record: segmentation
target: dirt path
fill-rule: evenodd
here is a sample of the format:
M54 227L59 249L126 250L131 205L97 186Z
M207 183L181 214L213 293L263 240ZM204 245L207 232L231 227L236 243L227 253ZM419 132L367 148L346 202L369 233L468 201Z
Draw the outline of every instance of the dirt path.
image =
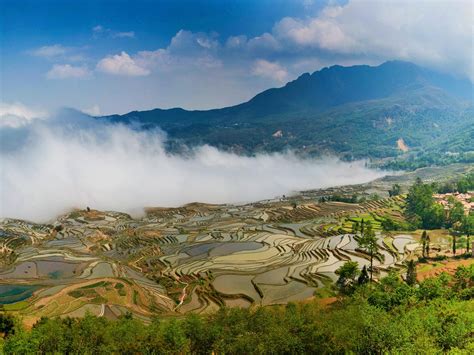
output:
M105 312L105 304L102 304L101 306L101 310L98 316L99 317L103 317Z
M455 260L442 262L442 264L434 267L426 271L420 272L417 273L417 278L419 282L427 278L433 277L437 276L443 272L447 272L449 274L454 274L457 267L462 266L468 266L474 263L474 258L470 258L472 259Z
M182 293L179 299L180 301L178 305L174 308L174 310L178 309L183 303L187 295L186 292L186 288L190 285L186 283L185 287L183 288Z

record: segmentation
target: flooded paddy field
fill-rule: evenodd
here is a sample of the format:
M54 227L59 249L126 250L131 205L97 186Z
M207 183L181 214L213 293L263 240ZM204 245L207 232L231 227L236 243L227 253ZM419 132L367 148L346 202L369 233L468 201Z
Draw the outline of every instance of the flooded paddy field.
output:
M31 297L35 291L39 289L42 286L32 285L23 285L17 284L19 285L11 284L8 285L4 284L0 284L0 305L14 303L22 301L27 299Z
M207 313L224 306L249 308L258 305L270 305L308 299L315 296L319 288L325 288L337 279L335 270L348 260L356 261L360 267L369 264L369 256L358 248L357 238L348 228L351 221L372 216L382 216L403 201L398 197L358 204L329 202L318 203L314 194L300 195L301 200L284 199L241 205L215 205L195 203L176 208L149 208L144 217L135 219L126 214L111 211L77 210L64 215L47 225L33 224L15 220L0 221L1 236L19 241L12 250L14 257L0 268L0 304L16 304L22 301L21 315L35 319L44 316L82 316L87 312L112 319L129 312L146 321L156 314ZM374 263L376 279L392 268L400 268L404 260L420 250L418 242L411 234L386 235L376 228L380 251Z

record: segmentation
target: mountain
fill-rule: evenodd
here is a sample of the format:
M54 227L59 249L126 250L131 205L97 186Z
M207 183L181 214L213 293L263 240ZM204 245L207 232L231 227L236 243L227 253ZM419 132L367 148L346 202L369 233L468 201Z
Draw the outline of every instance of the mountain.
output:
M416 151L433 145L433 141L445 141L453 134L459 135L459 129L473 126L473 85L469 80L457 78L420 67L409 62L391 61L375 67L362 65L348 67L334 66L311 73L306 73L282 87L266 90L247 102L227 108L199 111L190 111L179 108L164 110L134 111L124 115L112 115L104 118L112 122L136 124L145 129L159 127L168 133L171 149L179 149L179 143L191 145L206 143L221 148L249 154L261 151L279 151L290 148L308 154L317 155L331 152L349 160L364 157L379 158L392 157L408 151Z

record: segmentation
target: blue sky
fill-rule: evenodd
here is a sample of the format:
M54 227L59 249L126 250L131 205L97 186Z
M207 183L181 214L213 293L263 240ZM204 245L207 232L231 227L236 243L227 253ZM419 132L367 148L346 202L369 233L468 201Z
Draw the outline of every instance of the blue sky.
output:
M227 106L245 101L266 88L280 86L304 72L312 72L328 65L375 64L391 59L401 59L473 79L472 1L409 1L399 0L375 1L359 0L339 1L299 0L142 1L113 1L109 0L49 1L0 0L1 100L3 104L33 108L39 112L67 106L98 114L121 113L158 107L183 107L191 109L202 109Z

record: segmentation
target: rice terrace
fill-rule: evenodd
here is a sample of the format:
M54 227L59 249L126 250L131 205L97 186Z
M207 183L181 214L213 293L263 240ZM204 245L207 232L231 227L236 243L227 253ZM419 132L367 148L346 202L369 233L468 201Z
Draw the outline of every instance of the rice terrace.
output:
M359 245L360 233L353 229L363 221L371 225L377 237L378 248L373 261L374 278L381 279L391 270L406 271L406 261L420 255L420 231L392 231L383 227L385 221L404 224L406 195L388 196L387 190L394 180L406 184L415 177L403 175L377 180L368 184L303 192L297 195L242 205L215 205L194 203L178 208L148 208L142 218L133 218L123 213L90 209L75 210L60 217L52 224L38 224L6 218L2 222L2 271L0 275L0 301L4 310L20 313L27 324L32 324L42 317L66 316L81 317L88 313L114 319L129 312L147 322L156 314L172 316L187 313L212 313L224 306L244 308L279 304L310 299L332 300L336 294L334 285L338 279L336 272L347 261L356 261L360 268L370 266L370 254ZM450 236L442 233L432 244L432 249L442 253L450 249ZM419 172L437 177L446 172L426 169ZM353 202L334 201L335 196L349 196Z
M0 0L0 355L75 354L174 355L425 354L474 355L474 0L72 0Z

